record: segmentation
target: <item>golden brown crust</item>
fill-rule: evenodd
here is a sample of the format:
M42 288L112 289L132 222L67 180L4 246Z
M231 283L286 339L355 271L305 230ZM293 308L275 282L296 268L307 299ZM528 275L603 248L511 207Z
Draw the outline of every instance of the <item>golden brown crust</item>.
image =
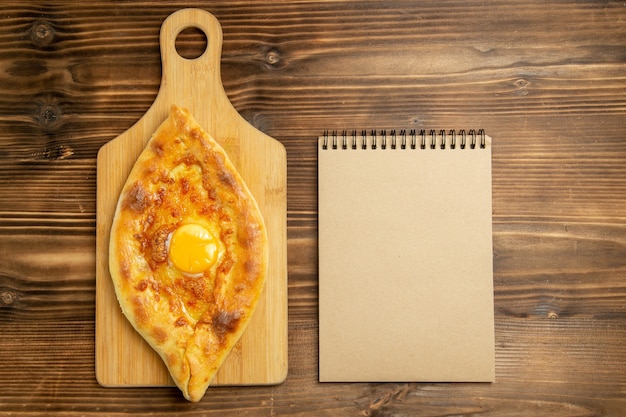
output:
M223 150L195 121L186 109L172 106L169 117L157 130L136 162L121 193L113 222L110 243L110 270L120 307L133 326L161 356L175 381L187 399L194 401L201 399L217 370L245 329L262 290L267 271L268 244L264 223L255 200ZM168 245L173 231L186 223L198 223L218 237L219 260L200 276L185 274L172 265L168 258Z

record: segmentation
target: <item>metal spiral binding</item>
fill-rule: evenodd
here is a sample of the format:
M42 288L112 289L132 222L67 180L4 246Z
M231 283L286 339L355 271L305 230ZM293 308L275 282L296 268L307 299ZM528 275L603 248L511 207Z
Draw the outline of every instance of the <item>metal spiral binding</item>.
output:
M322 142L322 149L341 149L345 150L349 148L355 150L359 148L364 150L368 148L374 150L398 149L398 141L400 149L457 149L455 148L466 149L469 142L469 149L486 148L486 135L484 129L471 129L467 132L463 129L457 131L452 129L447 132L443 128L438 132L434 129L430 129L427 136L426 129L421 129L419 133L419 144L417 129L412 129L408 132L404 129L400 130L399 137L395 129L390 131L389 138L386 130L377 131L371 129L369 137L366 129L362 129L359 142L357 131L352 129L349 142L347 130L343 130L339 139L337 131L324 131Z

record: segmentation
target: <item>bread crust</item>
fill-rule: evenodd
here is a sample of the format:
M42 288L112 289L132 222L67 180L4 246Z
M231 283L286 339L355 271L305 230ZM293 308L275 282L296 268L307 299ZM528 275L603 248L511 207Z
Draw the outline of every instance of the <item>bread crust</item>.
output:
M187 109L172 105L168 117L153 135L132 169L119 197L110 235L109 266L117 298L123 313L136 330L162 358L176 384L187 400L199 402L225 358L244 332L261 294L267 274L268 254L267 234L262 215L254 198L222 147L197 123ZM199 223L219 239L218 261L201 274L188 275L174 267L168 258L168 242L174 230L186 223Z

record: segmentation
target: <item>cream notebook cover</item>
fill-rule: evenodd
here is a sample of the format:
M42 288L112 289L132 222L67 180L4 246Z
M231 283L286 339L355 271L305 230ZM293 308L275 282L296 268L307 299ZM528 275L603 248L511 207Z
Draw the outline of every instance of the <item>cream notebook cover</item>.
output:
M482 132L440 132L427 133L368 133L320 137L318 146L319 252L319 380L323 382L338 381L372 381L489 382L495 379L495 361L493 303L491 167L491 139Z

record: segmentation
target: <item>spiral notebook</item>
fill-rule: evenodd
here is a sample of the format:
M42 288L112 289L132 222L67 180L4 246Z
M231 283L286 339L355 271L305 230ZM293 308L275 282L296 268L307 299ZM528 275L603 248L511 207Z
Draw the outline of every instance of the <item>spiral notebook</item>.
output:
M492 249L491 140L482 130L472 131L424 131L327 133L318 140L319 277L319 380L323 382L339 381L348 382L422 381L437 382L489 382L495 379Z

